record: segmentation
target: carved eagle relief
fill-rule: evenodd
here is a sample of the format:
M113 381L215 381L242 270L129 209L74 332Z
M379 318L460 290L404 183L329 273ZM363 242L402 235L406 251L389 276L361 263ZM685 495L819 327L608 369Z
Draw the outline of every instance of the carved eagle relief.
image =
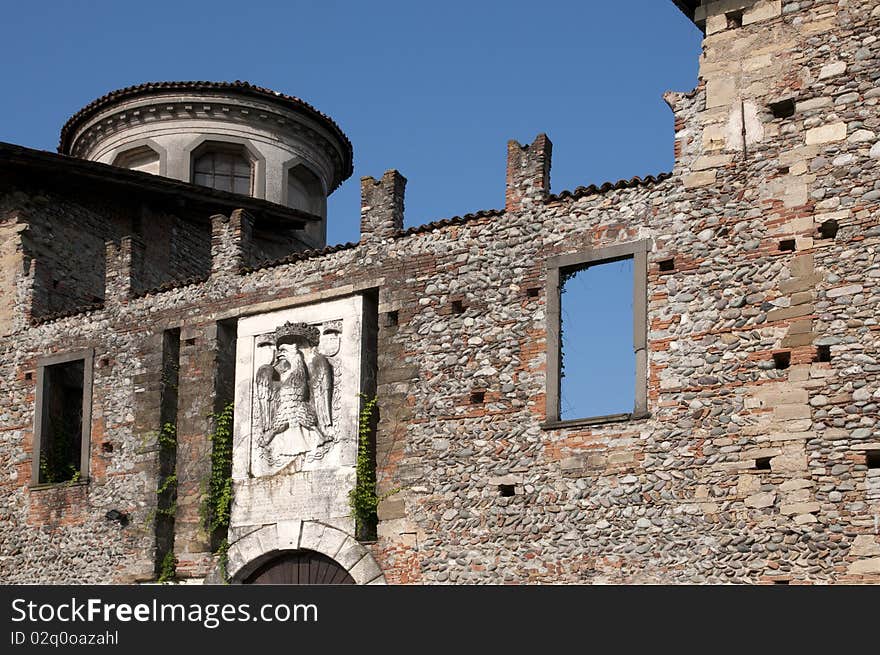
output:
M306 454L309 461L322 458L334 441L333 410L334 373L331 361L317 350L321 332L317 328L304 323L287 322L270 335L264 335L256 346L272 348L271 361L259 367L255 375L254 387L255 427L259 434L254 437L260 456L271 469L283 465L288 458Z

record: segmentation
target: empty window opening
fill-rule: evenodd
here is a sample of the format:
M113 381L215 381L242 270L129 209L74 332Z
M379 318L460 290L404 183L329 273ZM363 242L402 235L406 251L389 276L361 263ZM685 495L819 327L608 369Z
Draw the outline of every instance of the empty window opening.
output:
M816 362L831 362L831 347L828 345L817 346Z
M788 118L794 115L795 111L795 102L793 98L787 98L779 101L770 103L769 107L774 117L781 119Z
M871 451L867 451L865 455L867 468L870 469L880 469L880 450L873 450Z
M499 492L500 497L511 497L515 495L515 485L509 484L499 484L498 486Z
M734 29L741 28L743 23L743 10L738 10L736 11L726 12L725 16L727 20L727 29Z
M538 287L531 287L526 289L526 293L527 297L534 298L538 297L540 291Z
M781 370L786 369L790 367L791 359L791 353L788 351L781 352L775 353L774 352L773 357L775 368Z
M669 259L661 260L659 263L659 270L662 272L669 272L675 270L675 261L673 257Z
M80 359L73 361L46 366L43 373L42 412L39 441L40 439L38 483L56 483L78 480L81 475L81 459L83 440L84 361Z
M399 323L399 314L397 310L393 310L385 313L384 316L384 326L389 327L397 326Z
M796 247L796 242L793 238L779 241L778 247L780 251L795 251Z
M771 470L771 457L760 457L755 459L755 470Z
M473 404L483 404L485 401L485 391L472 391L470 394L470 402Z
M821 239L834 239L838 232L839 226L837 221L833 219L825 220L820 226L819 230Z
M460 314L464 313L465 309L462 300L454 300L451 304L451 312L454 314Z
M246 195L250 195L252 191L252 164L238 148L229 150L223 149L209 150L195 159L193 170L193 183L219 190Z
M633 335L634 318L633 307L634 262L632 256L560 271L560 418L564 420L632 413L635 405L636 362Z

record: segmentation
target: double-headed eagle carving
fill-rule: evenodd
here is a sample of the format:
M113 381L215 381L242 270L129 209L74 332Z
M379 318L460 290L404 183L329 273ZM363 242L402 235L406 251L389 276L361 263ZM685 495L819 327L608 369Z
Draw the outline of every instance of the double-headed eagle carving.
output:
M317 351L321 333L318 328L307 324L286 322L257 343L258 347L273 347L274 351L271 362L260 366L255 375L255 426L261 431L257 440L262 456L271 467L283 463L282 459L313 451L323 454L327 444L333 440L332 400L334 379L332 366L326 357Z

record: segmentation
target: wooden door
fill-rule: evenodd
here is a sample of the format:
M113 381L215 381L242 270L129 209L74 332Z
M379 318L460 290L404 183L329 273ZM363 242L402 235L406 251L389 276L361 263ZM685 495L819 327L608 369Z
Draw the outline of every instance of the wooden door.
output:
M348 572L336 562L323 554L311 551L297 551L283 554L271 560L260 567L244 580L243 584L287 584L298 585L321 584L355 584L354 580Z

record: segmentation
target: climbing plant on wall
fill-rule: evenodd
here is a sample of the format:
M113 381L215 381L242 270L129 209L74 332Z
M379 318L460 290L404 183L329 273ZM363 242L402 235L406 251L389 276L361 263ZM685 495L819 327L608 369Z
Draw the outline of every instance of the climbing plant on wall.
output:
M203 515L205 528L211 532L215 552L219 551L225 541L230 519L233 496L232 472L232 441L234 410L234 404L230 402L219 413L214 415L214 431L210 438L212 443L211 460L211 473L208 485L206 505Z
M377 509L380 498L377 494L375 464L373 453L374 421L377 408L377 397L369 398L361 394L364 401L358 419L358 451L356 463L356 484L349 494L349 504L356 523L356 533L359 539L374 538L377 520Z

